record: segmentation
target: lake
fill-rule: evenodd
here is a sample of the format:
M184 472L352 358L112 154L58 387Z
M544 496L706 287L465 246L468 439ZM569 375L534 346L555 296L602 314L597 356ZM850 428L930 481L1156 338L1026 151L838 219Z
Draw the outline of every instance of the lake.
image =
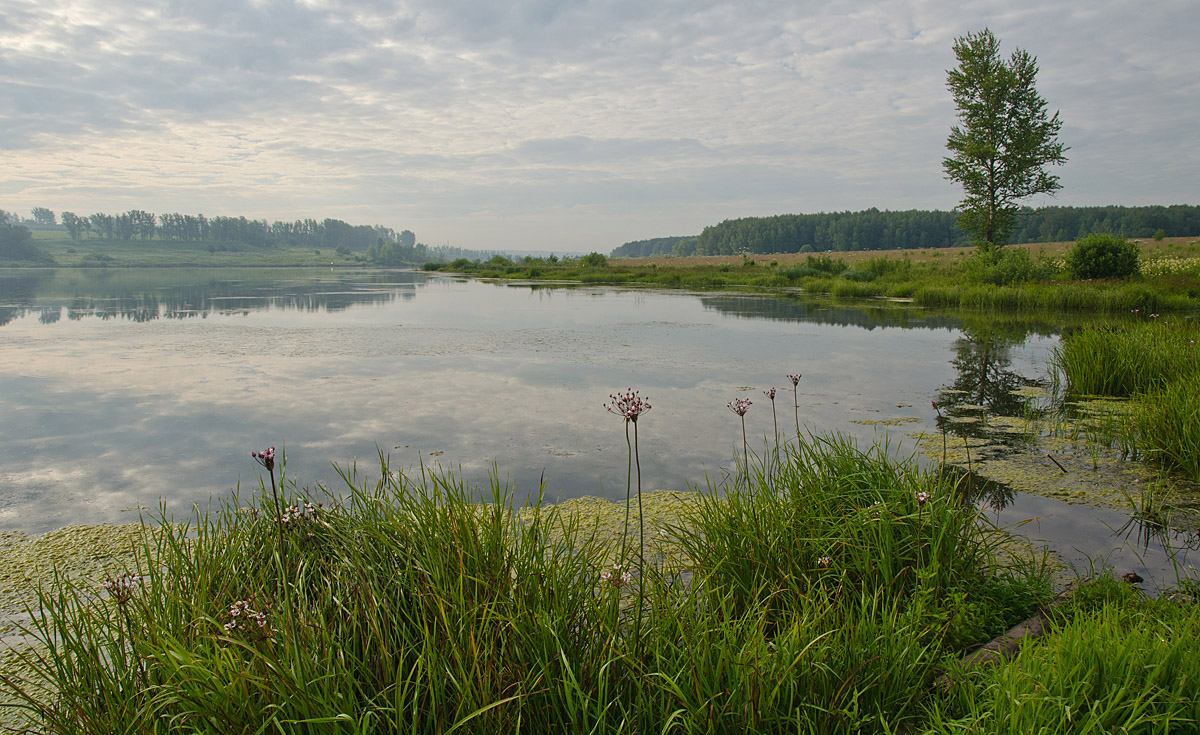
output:
M916 452L914 433L941 436L931 400L953 414L957 408L1005 413L1023 410L1020 389L1047 384L1046 362L1066 319L1027 320L929 311L905 304L623 288L490 283L408 271L292 269L0 270L0 527L38 533L67 524L136 521L138 509L165 507L176 514L257 486L259 474L249 452L273 445L286 451L288 478L338 491L337 465L377 475L379 454L389 455L393 470L450 469L475 482L496 473L522 496L545 481L547 500L585 496L624 498L627 452L622 420L603 409L611 394L633 387L654 406L639 422L644 487L674 489L716 481L735 470L741 450L741 423L725 406L736 397L754 401L745 419L753 450L761 452L775 441L771 404L762 391L775 386L779 430L785 442L796 436L790 373L803 373L796 398L803 431L848 433L865 444L887 440L900 457ZM994 517L1004 523L1038 516L1037 530L1075 562L1105 556L1116 567L1155 572L1166 563L1132 551L1104 526L1121 526L1122 514L1019 493L1005 499Z

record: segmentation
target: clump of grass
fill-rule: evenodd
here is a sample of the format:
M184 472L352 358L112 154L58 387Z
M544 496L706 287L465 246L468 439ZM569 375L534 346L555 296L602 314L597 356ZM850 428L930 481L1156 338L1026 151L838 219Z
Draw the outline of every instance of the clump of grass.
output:
M1195 695L1196 681L1200 680L1200 660L1194 654L1195 641L1200 637L1200 619L1193 604L1179 604L1163 599L1149 601L1139 600L1128 584L1106 577L1084 586L1074 595L1075 601L1056 616L1055 630L1036 646L1025 646L1013 660L964 679L946 701L935 704L927 731L941 733L1059 732L1064 733L1120 732L1196 732L1200 725L1200 700Z
M1180 471L1192 480L1200 480L1200 386L1200 356L1195 343L1200 331L1193 323L1148 314L1143 321L1116 328L1088 327L1066 336L1051 357L1058 381L1066 381L1069 391L1079 394L1131 397L1132 403L1128 418L1106 431L1107 443L1120 442L1124 454L1144 457L1168 469Z
M1193 481L1200 482L1200 386L1197 382L1200 377L1193 376L1172 381L1159 389L1148 392L1135 406L1133 420L1136 426L1140 449L1147 459L1163 467L1179 471Z
M1072 392L1078 394L1124 397L1158 388L1181 377L1200 375L1200 366L1197 362L1194 341L1200 330L1180 321L1164 319L1155 315L1151 321L1133 323L1114 328L1104 327L1087 327L1066 335L1052 354L1051 363Z

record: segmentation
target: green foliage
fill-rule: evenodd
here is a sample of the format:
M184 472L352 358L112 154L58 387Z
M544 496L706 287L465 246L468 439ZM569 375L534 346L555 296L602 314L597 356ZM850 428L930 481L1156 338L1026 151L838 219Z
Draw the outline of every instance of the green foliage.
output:
M608 266L608 260L606 256L597 252L592 252L578 258L581 266L592 268L602 268Z
M1164 230L1160 228L1155 231L1153 235L1153 239L1160 242L1164 239L1166 235Z
M1028 251L1023 248L1007 248L1005 249L981 249L973 253L966 266L966 278L972 282L1003 286L1044 278L1051 275L1046 267L1037 265Z
M964 188L959 224L979 247L990 247L1005 245L1017 227L1018 201L1039 193L1052 193L1061 187L1056 176L1046 173L1045 166L1065 163L1064 146L1056 140L1062 124L1057 114L1047 116L1046 101L1036 92L1037 59L1018 48L1006 63L999 55L999 42L988 29L957 38L953 47L959 66L948 72L947 85L955 100L959 122L952 129L946 145L951 155L942 160L946 177Z
M843 259L839 258L835 259L828 255L807 255L805 263L807 267L821 273L832 275L838 275L848 270L849 266Z
M1066 257L1068 271L1072 278L1080 280L1103 278L1124 278L1137 274L1138 266L1139 246L1123 237L1105 233L1094 233L1078 240Z

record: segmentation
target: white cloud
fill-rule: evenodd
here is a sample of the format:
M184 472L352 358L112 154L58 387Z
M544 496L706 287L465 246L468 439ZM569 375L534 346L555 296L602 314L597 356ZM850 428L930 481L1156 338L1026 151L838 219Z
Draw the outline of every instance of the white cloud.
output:
M1200 54L1186 29L1197 27L1200 7L1176 0L1136 8L1113 0L1082 5L978 0L962 5L937 0L856 2L559 0L259 1L209 0L11 0L0 22L0 148L6 153L0 205L7 209L202 211L281 219L326 216L414 229L423 240L467 246L606 250L626 239L695 232L721 218L792 211L953 206L960 194L941 177L940 163L954 110L943 85L954 36L989 25L1008 52L1019 46L1040 57L1039 88L1064 121L1063 139L1071 148L1059 202L1072 204L1196 202L1200 179L1194 111Z

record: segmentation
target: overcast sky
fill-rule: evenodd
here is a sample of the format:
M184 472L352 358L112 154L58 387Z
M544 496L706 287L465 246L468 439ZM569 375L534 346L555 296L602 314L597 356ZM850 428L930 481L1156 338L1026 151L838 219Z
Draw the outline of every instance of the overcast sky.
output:
M1193 0L916 0L912 1L838 0L0 0L0 207L26 215L34 205L84 214L132 209L282 219L330 217L413 230L422 242L480 249L608 250L628 240L699 233L705 225L744 216L860 209L950 209L962 195L941 173L944 143L956 112L944 84L955 37L990 26L1006 55L1019 46L1039 58L1038 89L1064 122L1059 139L1070 147L1058 198L1037 197L1031 205L1200 204L1200 4Z

